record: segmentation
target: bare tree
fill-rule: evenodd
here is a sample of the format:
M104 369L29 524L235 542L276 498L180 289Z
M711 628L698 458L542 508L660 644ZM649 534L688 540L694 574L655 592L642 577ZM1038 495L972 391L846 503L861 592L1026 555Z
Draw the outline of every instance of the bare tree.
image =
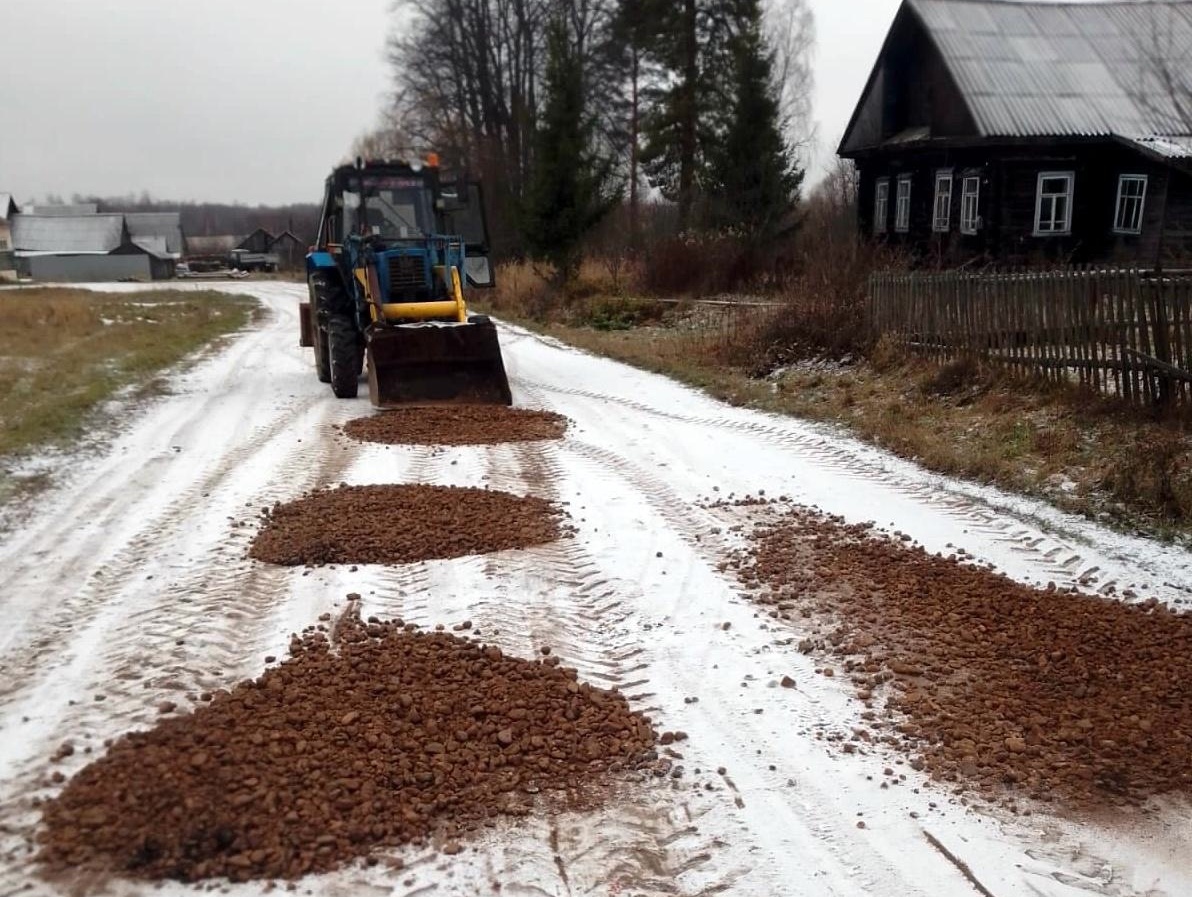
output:
M1130 67L1131 81L1128 89L1146 121L1140 122L1140 136L1163 137L1192 137L1192 67L1188 64L1192 49L1192 18L1184 4L1155 4L1145 5L1150 14L1145 25L1130 34L1134 59Z
M804 153L814 140L814 129L812 107L814 83L813 68L813 56L815 44L815 21L808 0L769 0L766 9L766 21L769 43L774 53L774 76L779 97L781 115L784 119L787 138L791 145Z
M349 160L359 157L372 160L383 160L404 158L417 153L423 148L405 132L396 108L391 106L383 112L377 125L371 129L360 134L352 142Z
M518 210L531 163L547 16L552 0L398 0L405 27L390 40L389 55L397 86L396 107L402 130L413 140L439 150L448 164L477 173L486 183L491 229L498 252L515 251Z

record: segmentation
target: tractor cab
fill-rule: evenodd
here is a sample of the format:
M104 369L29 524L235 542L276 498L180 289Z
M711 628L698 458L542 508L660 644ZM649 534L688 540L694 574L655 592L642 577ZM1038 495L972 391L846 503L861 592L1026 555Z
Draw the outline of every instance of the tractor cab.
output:
M320 361L320 332L327 333L328 356L336 355L335 343L344 344L345 319L349 320L367 357L370 394L378 406L416 402L511 402L493 323L484 317L468 317L463 287L490 287L493 281L480 185L443 177L433 156L425 165L415 162L358 163L335 169L327 181L317 243L307 259L311 298L304 320L322 377L325 372L337 395L355 393L344 372ZM449 329L427 327L432 324L457 325Z

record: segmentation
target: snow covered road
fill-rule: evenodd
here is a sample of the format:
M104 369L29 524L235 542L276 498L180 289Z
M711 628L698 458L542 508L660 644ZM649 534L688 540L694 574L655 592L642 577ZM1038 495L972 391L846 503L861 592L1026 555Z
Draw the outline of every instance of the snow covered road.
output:
M260 674L267 654L284 655L290 633L343 606L348 591L363 595L363 612L430 625L468 619L508 650L527 656L546 644L593 683L618 687L663 730L685 730L681 777L622 794L601 811L516 821L493 831L460 856L405 852L403 869L388 863L310 878L299 886L319 895L466 895L499 891L506 895L777 895L929 897L1192 894L1192 813L1173 806L1114 825L973 813L888 754L841 754L815 735L849 729L861 711L844 684L814 674L815 661L797 652L798 632L761 616L717 566L732 545L731 519L700 501L761 491L908 533L934 552L958 545L1015 578L1192 603L1192 558L1184 551L1114 534L1031 502L943 479L818 426L732 408L666 380L507 327L501 340L516 404L559 411L574 422L563 442L445 449L361 445L339 436L334 425L370 412L366 398L339 402L314 378L308 351L297 348L299 285L254 282L228 288L256 295L269 310L263 322L175 380L175 392L138 415L101 457L81 461L29 520L0 547L0 893L187 893L189 888L124 882L48 883L36 877L26 847L38 816L31 799L53 793L49 773L77 771L114 735L155 722L157 706ZM261 507L339 482L485 485L566 502L578 535L546 548L392 568L280 569L247 560L245 552ZM67 738L79 749L59 765L49 758ZM880 788L886 765L906 774L903 784ZM232 895L260 894L261 885L237 885Z

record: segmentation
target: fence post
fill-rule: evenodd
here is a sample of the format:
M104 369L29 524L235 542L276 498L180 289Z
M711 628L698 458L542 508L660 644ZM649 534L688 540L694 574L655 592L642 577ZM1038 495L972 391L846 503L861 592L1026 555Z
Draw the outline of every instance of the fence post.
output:
M1166 305L1167 279L1160 273L1152 285L1152 302L1153 345L1154 357L1159 361L1168 365L1172 364L1168 319ZM1160 408L1167 409L1172 404L1173 394L1173 382L1169 371L1158 369L1157 374L1158 396L1156 397Z

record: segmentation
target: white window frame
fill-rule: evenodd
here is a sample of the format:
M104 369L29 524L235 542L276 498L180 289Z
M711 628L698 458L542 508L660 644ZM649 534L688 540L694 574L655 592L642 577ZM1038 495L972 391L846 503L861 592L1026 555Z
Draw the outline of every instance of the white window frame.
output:
M935 182L935 190L933 206L933 231L939 233L945 233L951 230L951 209L953 194L953 171L949 169L942 169L936 171Z
M912 176L908 174L898 176L897 183L895 218L894 230L899 233L908 233L910 228L910 209L912 190Z
M1114 217L1114 233L1120 234L1135 235L1141 234L1149 179L1148 175L1132 174L1121 174L1119 179ZM1126 226L1123 222L1123 198L1132 201L1137 200L1136 217L1136 222L1134 226ZM1142 187L1141 192L1138 196L1124 197L1124 189L1127 182L1141 183Z
M980 208L981 177L977 175L967 175L962 178L962 185L960 219L960 232L965 235L976 235L981 225Z
M875 233L886 233L889 225L889 191L890 181L889 177L883 177L876 180L875 185L874 214L873 228Z
M0 251L7 251L9 247L8 246L8 242L7 238L0 238Z
M1037 183L1034 236L1039 237L1065 236L1070 235L1073 211L1075 171L1046 171L1038 174ZM1043 185L1046 180L1062 180L1066 180L1067 186L1065 193L1050 193L1045 197L1051 201L1051 216L1048 221L1049 227L1045 231L1042 218L1044 201ZM1057 220L1054 213L1055 207L1055 199L1061 196L1065 198L1065 213L1062 220Z

